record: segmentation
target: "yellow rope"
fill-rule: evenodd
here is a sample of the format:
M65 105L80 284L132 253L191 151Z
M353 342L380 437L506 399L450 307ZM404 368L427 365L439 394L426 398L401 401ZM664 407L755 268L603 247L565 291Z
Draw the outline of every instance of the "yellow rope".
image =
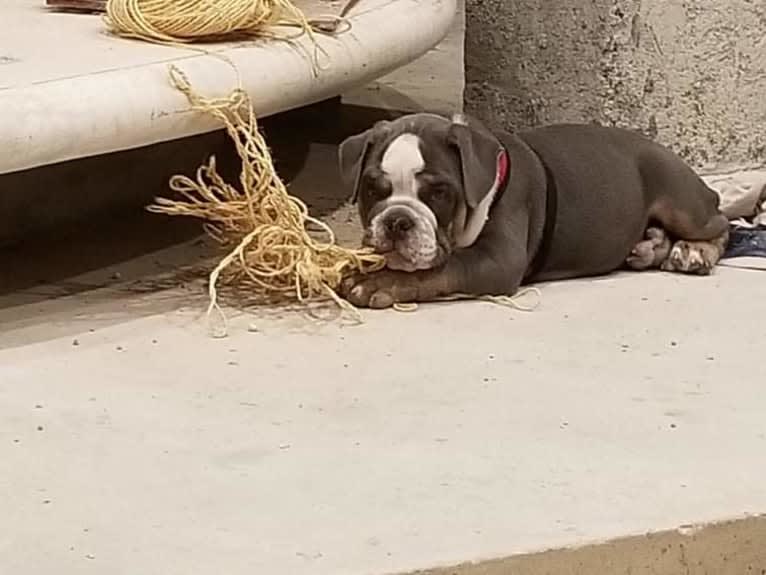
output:
M161 43L179 43L220 40L240 36L257 36L267 34L267 29L276 26L296 26L309 33L314 29L325 31L330 26L326 20L318 20L315 27L290 0L109 0L106 9L106 23L111 32L123 36Z
M189 43L235 40L256 37L279 39L291 42L296 36L277 35L272 31L276 27L297 27L299 34L307 34L313 46L312 71L316 76L321 69L319 55L328 55L317 41L315 33L335 35L348 31L352 26L346 16L358 0L348 0L338 15L325 15L309 19L289 0L108 0L104 20L109 31L116 35L176 47L183 47L224 60L234 66L226 55L199 48L190 48ZM303 46L295 45L299 50L303 50Z
M474 300L485 301L497 305L514 309L519 311L530 312L534 311L541 304L542 293L537 287L529 287L520 290L515 294L511 296L504 296L455 294L439 298L435 301L449 302L454 301ZM392 308L396 311L408 313L417 311L418 307L418 303L395 303ZM533 304L527 305L519 302L530 294L536 295Z
M218 311L223 319L225 336L225 319L218 304L218 283L236 286L238 292L258 301L325 299L329 297L344 309L358 314L353 306L339 297L334 291L347 273L376 271L385 265L384 258L365 249L347 249L337 245L332 230L324 223L310 216L304 203L291 195L275 171L269 149L259 130L253 107L246 92L238 87L226 98L208 99L194 93L188 80L178 68L171 66L170 75L173 85L186 95L192 110L212 115L223 124L234 143L242 164L238 188L227 182L217 172L214 157L198 169L195 180L179 174L170 179L170 188L184 199L178 200L159 198L148 209L153 212L198 217L205 221L206 229L212 237L233 249L210 274L209 289L210 302L208 314Z

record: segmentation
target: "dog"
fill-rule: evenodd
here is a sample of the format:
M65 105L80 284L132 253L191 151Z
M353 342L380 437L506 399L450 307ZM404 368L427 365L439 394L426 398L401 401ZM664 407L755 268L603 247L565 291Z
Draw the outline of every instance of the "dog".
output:
M490 131L475 118L418 113L376 123L372 128L343 140L338 151L341 176L359 213L364 229L363 244L386 257L386 266L382 271L346 278L340 291L353 305L383 309L398 303L425 302L452 295L513 295L522 284L607 274L624 267L638 270L656 268L690 274L709 274L722 255L728 238L728 220L719 212L719 198L678 155L657 143L629 130L590 124L558 124L516 133Z

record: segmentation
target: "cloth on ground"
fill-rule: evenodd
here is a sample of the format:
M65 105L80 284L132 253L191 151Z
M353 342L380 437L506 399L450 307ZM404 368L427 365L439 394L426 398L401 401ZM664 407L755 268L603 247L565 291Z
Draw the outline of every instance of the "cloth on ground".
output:
M730 258L749 256L766 257L766 226L759 226L754 228L734 227L730 233L730 238L723 258Z
M731 258L749 256L766 257L766 171L743 171L731 174L704 178L708 186L720 195L720 210L731 222L731 235L724 258Z

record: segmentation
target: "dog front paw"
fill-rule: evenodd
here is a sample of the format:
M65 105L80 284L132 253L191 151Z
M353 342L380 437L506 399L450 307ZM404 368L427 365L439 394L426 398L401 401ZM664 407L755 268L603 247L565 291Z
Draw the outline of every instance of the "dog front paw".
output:
M375 309L383 309L391 307L395 304L416 302L418 293L418 286L417 279L415 274L384 269L373 273L354 276L346 279L341 285L340 294L356 307L367 307Z

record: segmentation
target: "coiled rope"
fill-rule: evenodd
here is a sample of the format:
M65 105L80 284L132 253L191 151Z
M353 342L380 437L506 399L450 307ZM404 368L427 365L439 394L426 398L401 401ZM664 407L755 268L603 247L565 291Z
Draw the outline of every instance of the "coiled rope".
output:
M230 40L244 37L271 36L271 29L280 26L296 27L310 35L314 32L337 33L354 1L349 2L338 16L329 16L309 19L289 0L108 0L105 20L109 30L114 34L160 43L183 43Z

